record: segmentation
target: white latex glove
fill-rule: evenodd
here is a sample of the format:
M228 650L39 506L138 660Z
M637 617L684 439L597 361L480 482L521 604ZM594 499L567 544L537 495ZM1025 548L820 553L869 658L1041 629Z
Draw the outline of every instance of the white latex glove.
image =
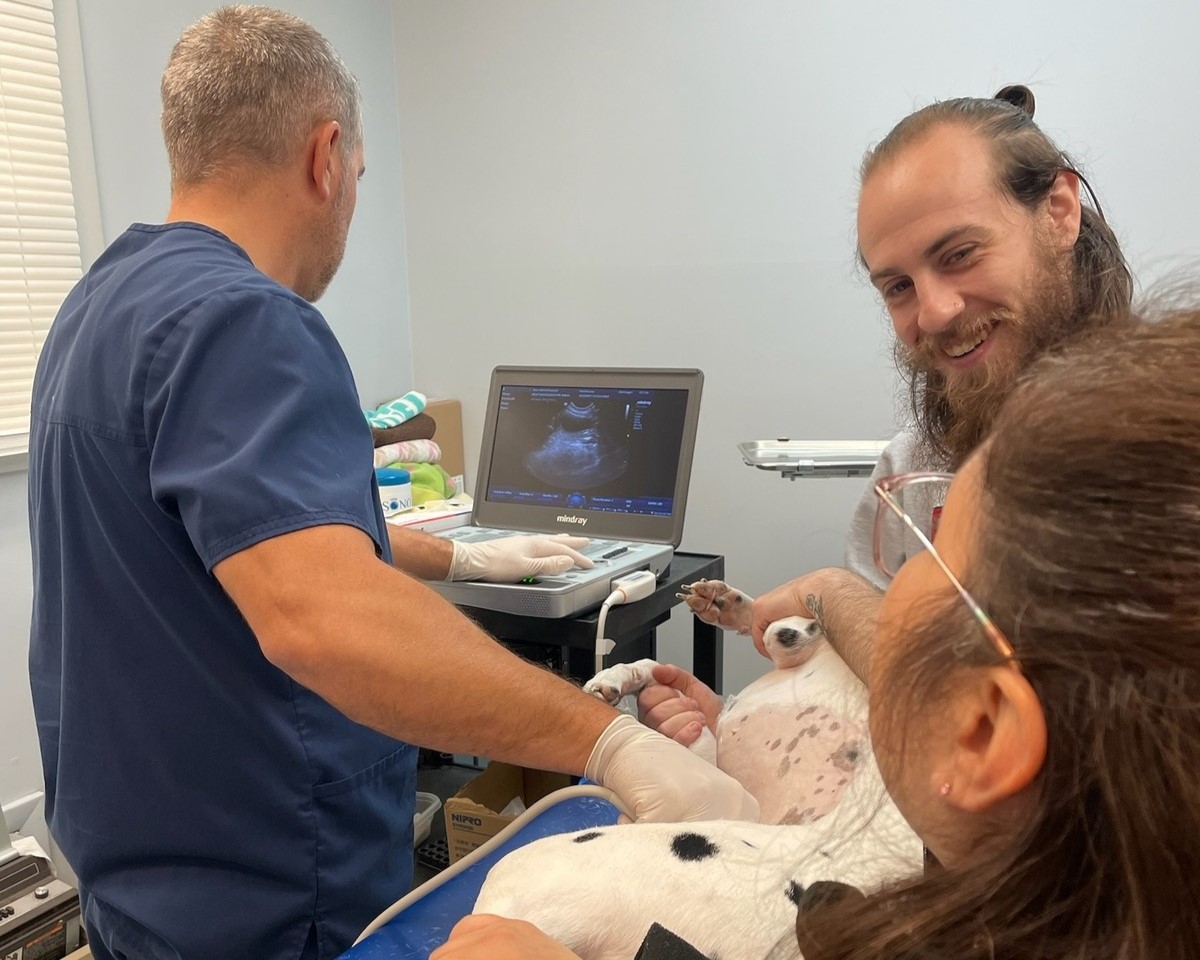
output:
M479 580L514 583L526 577L564 573L575 565L587 570L593 567L592 561L577 551L589 543L587 538L562 534L550 536L511 536L478 543L464 543L453 541L453 557L447 581Z
M728 819L758 821L759 804L738 782L682 745L647 728L631 716L622 714L612 721L597 740L585 768L587 778L613 791L637 821L658 822Z

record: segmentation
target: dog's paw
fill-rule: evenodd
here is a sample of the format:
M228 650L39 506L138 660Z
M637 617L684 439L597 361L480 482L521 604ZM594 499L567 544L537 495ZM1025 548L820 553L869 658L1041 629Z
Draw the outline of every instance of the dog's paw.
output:
M817 620L793 616L773 622L763 634L763 645L778 669L796 666L808 660L816 650L815 644L825 637Z
M703 621L747 635L751 632L753 599L742 591L720 580L701 580L695 583L682 585L678 598L684 600L693 613Z
M611 705L615 705L625 696L638 693L646 686L654 682L651 671L658 661L645 659L627 664L618 664L599 672L583 686L584 692L599 697Z

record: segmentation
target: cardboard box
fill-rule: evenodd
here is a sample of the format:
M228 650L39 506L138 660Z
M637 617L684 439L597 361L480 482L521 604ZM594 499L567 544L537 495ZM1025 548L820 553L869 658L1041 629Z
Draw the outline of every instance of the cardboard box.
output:
M435 420L436 424L434 439L442 451L441 465L451 477L464 477L464 460L461 403L456 399L432 399L427 402L425 412ZM466 489L460 482L459 487L460 491Z
M570 785L573 781L569 775L492 762L488 767L447 800L444 807L446 830L450 859L453 863L497 834L520 814L503 815L499 813L516 797L520 797L526 808L554 791Z

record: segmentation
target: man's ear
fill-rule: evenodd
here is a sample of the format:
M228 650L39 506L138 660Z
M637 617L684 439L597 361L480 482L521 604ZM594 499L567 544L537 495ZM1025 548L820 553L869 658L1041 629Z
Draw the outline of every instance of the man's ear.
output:
M334 195L335 187L340 181L340 148L341 130L339 122L335 120L330 120L316 126L309 137L307 153L309 160L309 170L312 184L321 202L328 202Z
M1047 213L1052 236L1061 250L1072 249L1078 239L1081 225L1082 209L1080 198L1080 178L1073 170L1062 169L1058 173L1047 197Z
M946 781L951 787L945 794L947 801L967 812L982 813L1024 790L1041 771L1046 756L1047 738L1045 715L1036 693L1023 674L1010 664L986 669L959 694L952 716L954 727L953 758Z

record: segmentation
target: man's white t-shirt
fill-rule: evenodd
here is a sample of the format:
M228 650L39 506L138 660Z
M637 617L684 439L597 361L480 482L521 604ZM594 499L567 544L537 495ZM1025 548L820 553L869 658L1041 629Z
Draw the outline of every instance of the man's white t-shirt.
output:
M888 581L875 563L873 547L875 526L880 500L874 489L877 482L884 477L931 468L926 465L918 465L916 458L918 439L915 432L906 430L895 436L882 453L873 473L869 484L853 515L848 533L845 563L846 568L870 581L881 589L886 589ZM901 490L897 499L901 506L923 532L932 537L949 484L935 483L921 483ZM924 549L919 540L893 514L888 518L882 550L890 570L898 570L903 561Z

